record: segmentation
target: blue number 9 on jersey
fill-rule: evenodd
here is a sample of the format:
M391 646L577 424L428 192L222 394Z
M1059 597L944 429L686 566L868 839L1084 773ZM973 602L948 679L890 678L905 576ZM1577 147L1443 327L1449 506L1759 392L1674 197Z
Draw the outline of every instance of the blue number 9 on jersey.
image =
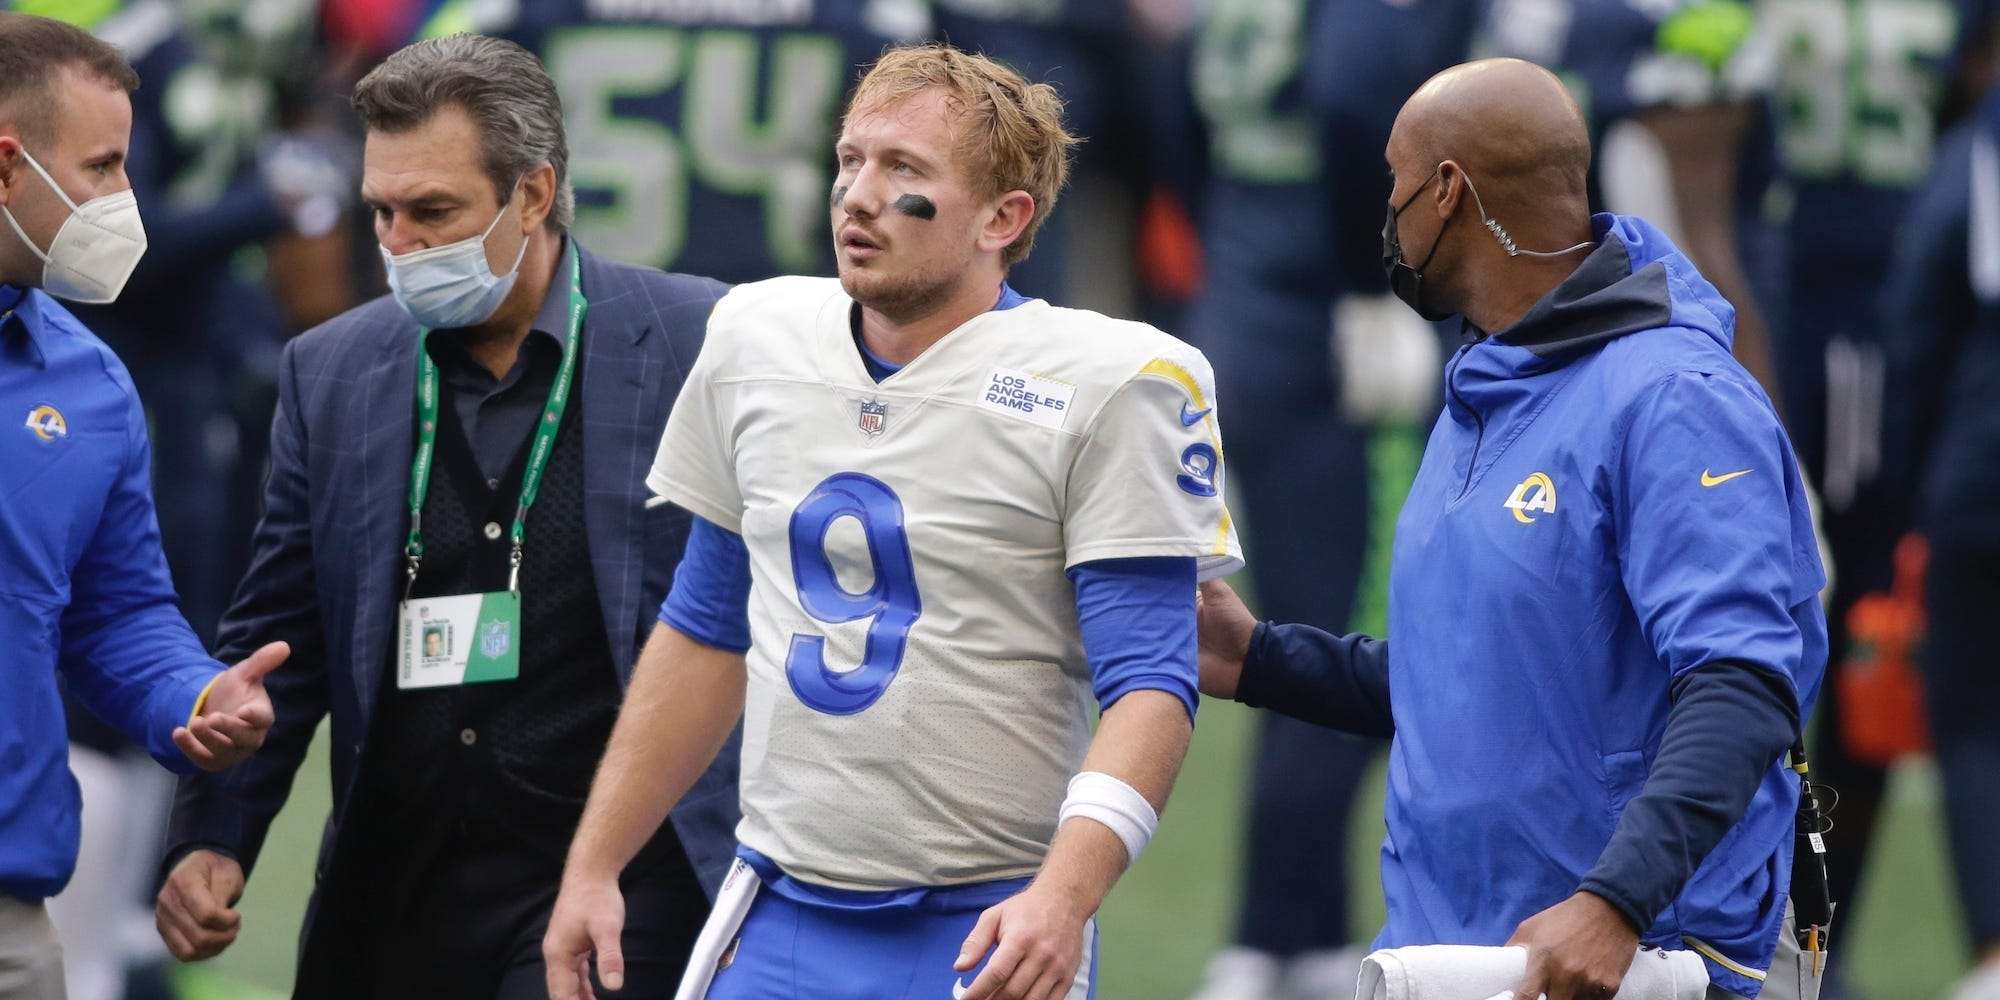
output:
M862 473L844 472L830 476L812 490L794 512L789 525L790 551L800 605L815 619L835 625L871 616L863 658L855 670L834 673L824 661L824 636L794 634L785 666L790 686L804 704L823 713L846 716L867 709L883 694L900 669L909 632L922 612L900 499L887 485ZM826 536L836 519L854 517L864 529L873 568L873 580L867 591L852 594L841 585L825 549Z

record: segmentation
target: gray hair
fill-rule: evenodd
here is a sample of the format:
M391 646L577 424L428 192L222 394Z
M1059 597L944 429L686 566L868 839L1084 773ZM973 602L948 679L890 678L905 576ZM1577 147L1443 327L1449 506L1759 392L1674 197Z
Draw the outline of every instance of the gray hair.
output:
M555 172L557 191L549 220L558 230L567 231L574 223L574 195L567 172L568 150L560 98L552 80L534 54L512 42L476 34L455 34L411 44L393 54L356 84L351 104L369 131L398 132L420 127L445 105L459 105L479 127L483 166L502 202L526 173L547 162Z

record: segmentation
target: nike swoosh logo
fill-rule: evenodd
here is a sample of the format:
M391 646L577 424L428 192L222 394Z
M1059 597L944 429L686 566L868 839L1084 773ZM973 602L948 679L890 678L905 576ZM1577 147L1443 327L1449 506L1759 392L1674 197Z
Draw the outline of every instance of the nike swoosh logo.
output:
M1213 408L1205 408L1198 411L1192 411L1189 404L1184 402L1181 408L1180 419L1184 426L1193 426L1211 412Z
M1704 488L1711 488L1734 479L1747 475L1753 470L1747 469L1718 476L1712 476L1707 469L1703 469L1700 482Z
M961 1000L966 994L968 990L962 979L955 979L952 992L953 1000Z

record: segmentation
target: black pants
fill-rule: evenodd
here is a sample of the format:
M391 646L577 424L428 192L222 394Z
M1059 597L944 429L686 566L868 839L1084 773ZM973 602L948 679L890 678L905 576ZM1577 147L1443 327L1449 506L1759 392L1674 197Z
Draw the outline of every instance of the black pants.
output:
M1994 658L1993 615L2000 602L2000 547L1990 539L1932 538L1926 584L1928 627L1923 659L1930 714L1958 889L1974 947L1981 950L2000 945L2000 850L1993 831L2000 826L2000 712L2000 666Z
M1288 961L1311 951L1336 949L1350 942L1349 912L1351 901L1347 843L1354 802L1371 762L1384 744L1268 712L1259 712L1259 731L1248 816L1242 899L1237 916L1235 943Z
M357 996L437 1000L543 1000L547 997L541 947L562 874L552 852L506 843L439 838L392 861L382 852L383 869L399 869L368 893L367 913L348 911L365 942L354 954L359 961L349 969ZM656 838L627 869L621 881L626 909L622 946L626 969L624 990L610 991L592 983L599 998L672 998L708 910L707 901L677 841L669 835Z

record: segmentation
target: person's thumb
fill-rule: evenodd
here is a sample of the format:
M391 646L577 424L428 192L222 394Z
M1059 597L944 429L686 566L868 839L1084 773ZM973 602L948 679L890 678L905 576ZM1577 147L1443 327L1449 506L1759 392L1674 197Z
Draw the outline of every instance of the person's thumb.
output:
M622 921L609 918L601 918L591 922L590 931L598 978L607 990L622 990L624 969L621 945Z
M1522 979L1513 989L1513 1000L1541 1000L1550 981L1543 963L1539 960L1535 949L1529 947L1527 968Z
M266 675L286 661L291 651L288 643L279 640L265 645L237 664L233 669L241 680L250 685L260 684Z
M218 856L209 860L206 871L209 893L223 907L234 907L238 901L244 888L245 881L240 865L230 859Z

